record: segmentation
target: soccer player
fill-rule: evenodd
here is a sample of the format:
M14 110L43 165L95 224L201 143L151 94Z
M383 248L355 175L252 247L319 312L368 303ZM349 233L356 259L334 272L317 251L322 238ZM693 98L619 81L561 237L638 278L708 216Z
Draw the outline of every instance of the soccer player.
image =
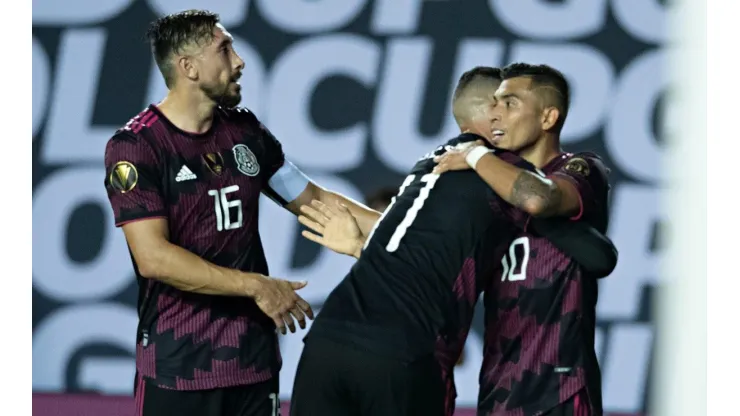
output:
M445 380L440 375L440 362L435 350L441 337L443 345L457 346L457 338L466 336L480 284L477 280L494 272L491 250L502 241L510 241L517 230L512 224L527 218L504 201L471 171L440 176L433 173L434 157L454 148L463 148L491 133L490 125L494 91L499 82L499 73L493 69L480 68L462 77L453 105L459 105L462 134L421 158L401 186L397 195L362 245L362 235L356 226L353 230L348 210L338 207L336 212L326 204L314 203L315 210L304 205L303 210L309 217L300 221L323 236L305 232L304 236L339 252L351 254L360 258L346 277L329 296L305 340L305 347L299 363L291 404L291 415L445 415ZM502 153L501 157L526 168L533 168L511 153ZM456 360L455 356L444 367L452 369ZM607 241L603 251L613 250ZM339 216L343 215L344 221L331 221Z
M574 259L547 240L524 230L497 250L500 266L485 293L485 343L478 408L478 415L515 416L589 416L602 414L600 371L594 349L597 283L593 276L584 272ZM535 217L564 217L590 224L602 233L606 231L608 219L608 190L607 169L597 155L590 153L570 154L561 151L559 136L566 118L569 102L569 84L560 72L546 65L512 64L502 70L503 82L496 93L497 105L494 111L492 144L498 148L513 151L542 170L547 178L513 166L493 154L481 142L462 152L451 152L439 158L438 173L470 169L465 158L478 157L474 170L504 199Z
M117 131L107 144L105 155L106 175L105 183L117 226L123 227L139 284L135 401L138 415L155 416L184 415L274 416L278 415L278 374L281 364L276 329L295 331L294 318L305 328L305 317L313 318L310 306L294 292L306 284L270 278L258 230L258 199L262 191L296 214L300 205L317 198L326 202L342 201L362 223L367 216L368 231L380 214L312 184L297 168L285 159L280 144L249 110L234 107L241 101L239 78L245 64L233 49L231 36L218 21L218 15L204 11L189 11L163 17L152 24L149 33L153 54L170 91L160 104L150 106Z

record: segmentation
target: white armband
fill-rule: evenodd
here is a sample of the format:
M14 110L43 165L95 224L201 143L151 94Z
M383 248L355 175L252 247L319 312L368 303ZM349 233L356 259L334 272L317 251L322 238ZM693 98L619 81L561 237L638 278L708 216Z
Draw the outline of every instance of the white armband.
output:
M294 201L304 191L310 180L307 176L286 158L282 167L276 171L268 181L268 185L275 193L288 202Z
M469 151L466 156L465 159L467 163L471 168L471 169L475 169L475 167L479 160L486 154L491 152L491 150L484 146L478 146Z

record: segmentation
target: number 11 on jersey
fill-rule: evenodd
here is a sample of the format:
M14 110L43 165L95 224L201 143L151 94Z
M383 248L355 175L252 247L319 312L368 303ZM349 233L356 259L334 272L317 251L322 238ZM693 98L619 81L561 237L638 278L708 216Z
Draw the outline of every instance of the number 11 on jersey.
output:
M421 176L421 182L425 183L424 187L420 190L419 194L414 200L411 207L408 210L404 218L397 227L387 243L386 248L387 252L395 252L398 248L401 241L407 230L412 224L428 197L431 190L441 175L431 173ZM405 192L407 187L414 181L417 175L408 175L402 184L396 197L394 197L389 205L375 224L366 241L363 249L367 247L375 231L386 215L391 209L398 198Z

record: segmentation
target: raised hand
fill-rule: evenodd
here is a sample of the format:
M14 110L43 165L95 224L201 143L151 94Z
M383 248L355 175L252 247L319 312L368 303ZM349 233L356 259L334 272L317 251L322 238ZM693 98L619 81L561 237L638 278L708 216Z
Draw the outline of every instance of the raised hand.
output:
M273 320L282 334L286 334L286 324L291 332L295 332L296 328L294 322L294 318L298 320L301 329L305 329L306 325L306 316L310 319L314 318L313 312L309 304L294 292L306 286L307 282L293 282L267 276L263 276L260 280L259 287L253 297L258 307Z
M364 239L356 220L346 206L337 203L335 207L331 207L317 200L313 200L310 205L304 205L299 208L302 214L298 218L299 222L316 233L305 230L301 233L304 237L310 240L341 254L346 254L359 258Z

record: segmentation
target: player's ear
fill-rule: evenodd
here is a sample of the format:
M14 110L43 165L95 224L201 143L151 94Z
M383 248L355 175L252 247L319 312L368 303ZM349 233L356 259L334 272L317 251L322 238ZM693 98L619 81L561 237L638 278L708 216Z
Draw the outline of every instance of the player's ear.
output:
M188 78L192 80L197 80L198 76L198 71L196 66L191 57L182 55L176 57L176 63L178 71Z
M542 112L541 122L542 126L542 130L547 131L555 127L560 117L560 111L555 107L545 107Z

